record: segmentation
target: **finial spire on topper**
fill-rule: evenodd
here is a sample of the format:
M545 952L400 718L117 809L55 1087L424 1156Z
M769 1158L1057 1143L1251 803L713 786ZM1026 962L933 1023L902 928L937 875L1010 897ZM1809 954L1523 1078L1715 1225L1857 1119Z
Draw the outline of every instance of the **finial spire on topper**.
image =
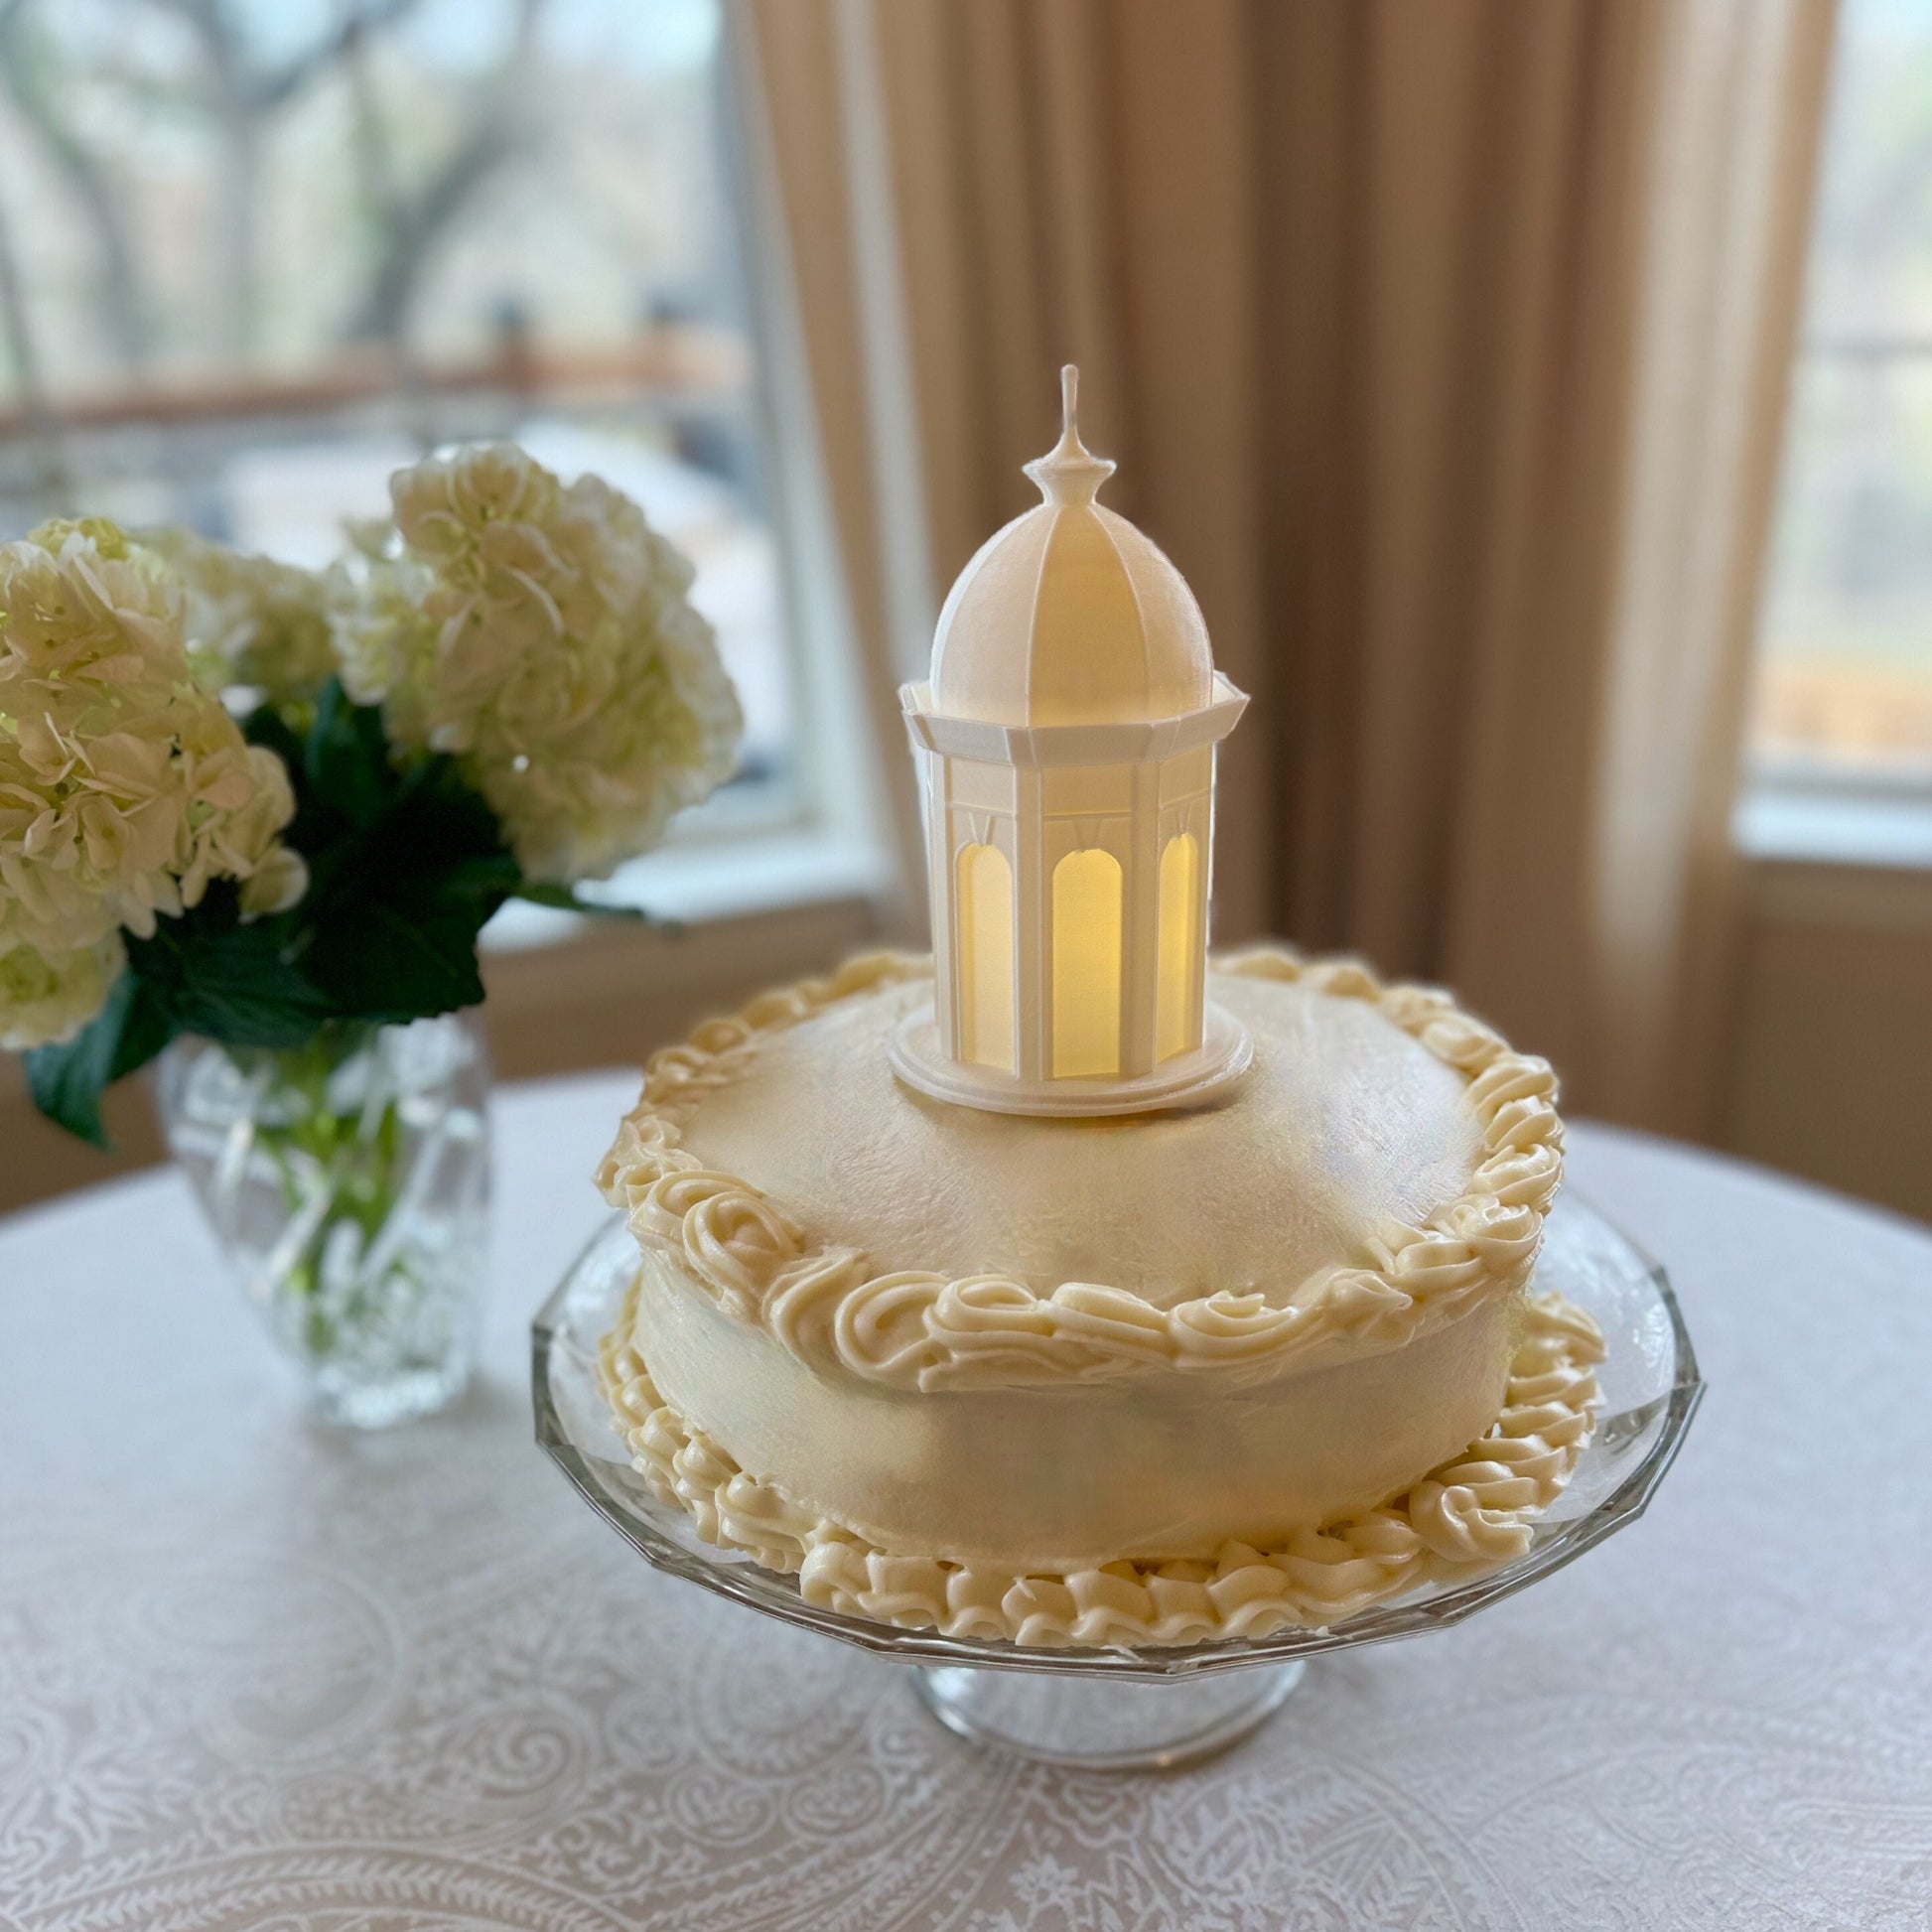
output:
M1093 455L1081 442L1077 428L1078 366L1070 363L1061 369L1063 424L1060 439L1052 451L1025 466L1025 473L1038 485L1046 502L1058 506L1091 504L1099 488L1118 467L1112 461Z

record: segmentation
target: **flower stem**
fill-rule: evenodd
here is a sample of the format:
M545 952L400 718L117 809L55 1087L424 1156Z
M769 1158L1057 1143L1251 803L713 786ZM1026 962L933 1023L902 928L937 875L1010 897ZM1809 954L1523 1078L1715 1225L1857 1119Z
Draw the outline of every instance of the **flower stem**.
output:
M302 1331L305 1349L319 1359L335 1353L343 1326L366 1311L372 1293L385 1285L361 1279L361 1262L381 1235L397 1206L401 1182L398 1167L405 1137L397 1097L386 1093L377 1107L370 1092L339 1099L330 1092L338 1074L358 1055L379 1054L374 1027L339 1023L325 1029L304 1047L232 1055L245 1073L262 1082L262 1101L255 1124L255 1144L273 1163L289 1213L300 1213L319 1183L326 1191L326 1204L283 1277L286 1290L305 1303ZM339 1307L325 1295L332 1252L341 1258L345 1248L351 1260L351 1286ZM415 1271L398 1255L384 1275L410 1282ZM380 1069L371 1064L369 1087Z

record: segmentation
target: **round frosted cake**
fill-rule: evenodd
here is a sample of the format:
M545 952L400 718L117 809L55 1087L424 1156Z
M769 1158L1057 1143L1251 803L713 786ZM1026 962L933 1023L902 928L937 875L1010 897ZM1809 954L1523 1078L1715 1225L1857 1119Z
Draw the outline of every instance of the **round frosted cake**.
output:
M1599 1339L1586 1315L1528 1287L1562 1163L1554 1075L1435 992L1269 948L1210 967L1207 938L1217 750L1248 702L1215 668L1203 616L1178 571L1144 534L1094 500L1114 467L1079 440L1076 371L1064 369L1061 441L1028 469L1043 499L980 548L939 613L929 681L900 691L922 795L933 958L877 955L763 1000L656 1057L600 1175L640 1241L641 1266L600 1367L636 1466L714 1541L796 1576L806 1598L857 1616L1023 1644L1181 1644L1335 1619L1379 1598L1520 1552L1588 1437Z
M888 1052L897 1030L934 996L930 961L878 954L760 1001L656 1056L599 1176L639 1240L640 1269L601 1361L604 1384L637 1467L712 1540L797 1577L806 1598L858 1616L1027 1644L1178 1644L1330 1620L1446 1573L1494 1564L1520 1551L1587 1440L1601 1346L1588 1316L1528 1285L1562 1164L1554 1076L1432 989L1380 983L1360 966L1264 949L1215 963L1207 992L1253 1042L1253 1065L1198 1104L1121 1119L1035 1117L949 1105L896 1077Z

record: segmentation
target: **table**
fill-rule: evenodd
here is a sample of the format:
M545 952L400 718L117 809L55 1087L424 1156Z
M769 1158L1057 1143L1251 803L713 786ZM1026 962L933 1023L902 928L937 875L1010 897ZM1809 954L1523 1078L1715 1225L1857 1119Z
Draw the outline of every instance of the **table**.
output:
M0 1923L9 1932L380 1932L954 1928L961 1932L1253 1932L1273 1927L1923 1926L1932 1921L1932 1232L1720 1159L1596 1127L1576 1130L1571 1178L1670 1263L1712 1385L1706 1408L1649 1517L1571 1569L1454 1630L1316 1662L1285 1713L1226 1757L1165 1778L1065 1775L975 1751L936 1728L890 1664L777 1625L648 1571L573 1495L530 1441L524 1322L604 1211L585 1177L635 1079L611 1074L508 1090L497 1101L498 1208L486 1376L455 1414L389 1437L339 1437L307 1421L173 1174L135 1177L0 1223Z

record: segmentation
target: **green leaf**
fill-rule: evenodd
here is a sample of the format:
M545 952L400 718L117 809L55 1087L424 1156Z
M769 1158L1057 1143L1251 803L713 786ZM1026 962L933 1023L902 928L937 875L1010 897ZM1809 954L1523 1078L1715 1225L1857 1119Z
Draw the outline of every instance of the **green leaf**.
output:
M483 997L476 950L480 929L523 881L491 811L447 755L392 761L379 708L352 704L337 679L321 692L312 725L298 746L288 720L250 720L251 732L290 762L299 808L284 837L307 861L311 883L302 903L289 912L244 928L232 913L232 894L211 893L196 912L160 935L136 962L180 1025L235 1044L296 1044L310 1037L323 1017L396 1024L474 1004Z
M396 1022L476 1004L483 995L475 950L479 931L520 881L514 861L503 848L494 815L464 781L453 760L436 756L401 772L386 810L366 830L340 838L328 855L322 894L302 908L309 939L301 966L339 1014Z
M264 703L259 705L242 720L241 728L247 743L270 750L280 759L293 777L302 771L305 756L305 742L273 706Z
M168 1002L180 1029L235 1045L294 1046L306 1043L331 1013L330 1003L286 954L275 931L265 926L251 926L193 950Z
M107 1079L111 1083L146 1065L158 1055L183 1029L149 984L131 972L123 978L134 989Z
M485 916L466 906L438 906L430 891L413 897L372 895L351 912L317 928L303 964L336 1013L395 1024L480 1003L484 995L476 956L476 937Z
M627 919L653 924L662 924L642 907L608 902L580 897L576 887L524 882L519 882L511 896L533 904L594 917Z
M146 1063L165 1046L176 1031L166 1010L133 972L126 972L116 981L100 1011L74 1038L65 1043L35 1048L24 1057L33 1100L42 1113L91 1145L106 1151L109 1147L100 1112L101 1094L114 1080Z
M316 716L304 750L302 768L315 799L358 829L373 826L392 802L398 788L398 776L392 764L379 707L355 705L349 700L338 678L331 678L320 695Z
M298 964L302 938L301 911L247 924L241 923L236 890L230 881L211 884L201 903L178 919L161 918L151 939L128 939L129 966L178 1031L200 1034L232 1045L288 1046L304 1044L330 1013L329 1003Z
M444 874L444 889L453 897L492 897L492 908L506 897L520 895L520 873L513 858L504 851L486 856L479 855L457 861Z

